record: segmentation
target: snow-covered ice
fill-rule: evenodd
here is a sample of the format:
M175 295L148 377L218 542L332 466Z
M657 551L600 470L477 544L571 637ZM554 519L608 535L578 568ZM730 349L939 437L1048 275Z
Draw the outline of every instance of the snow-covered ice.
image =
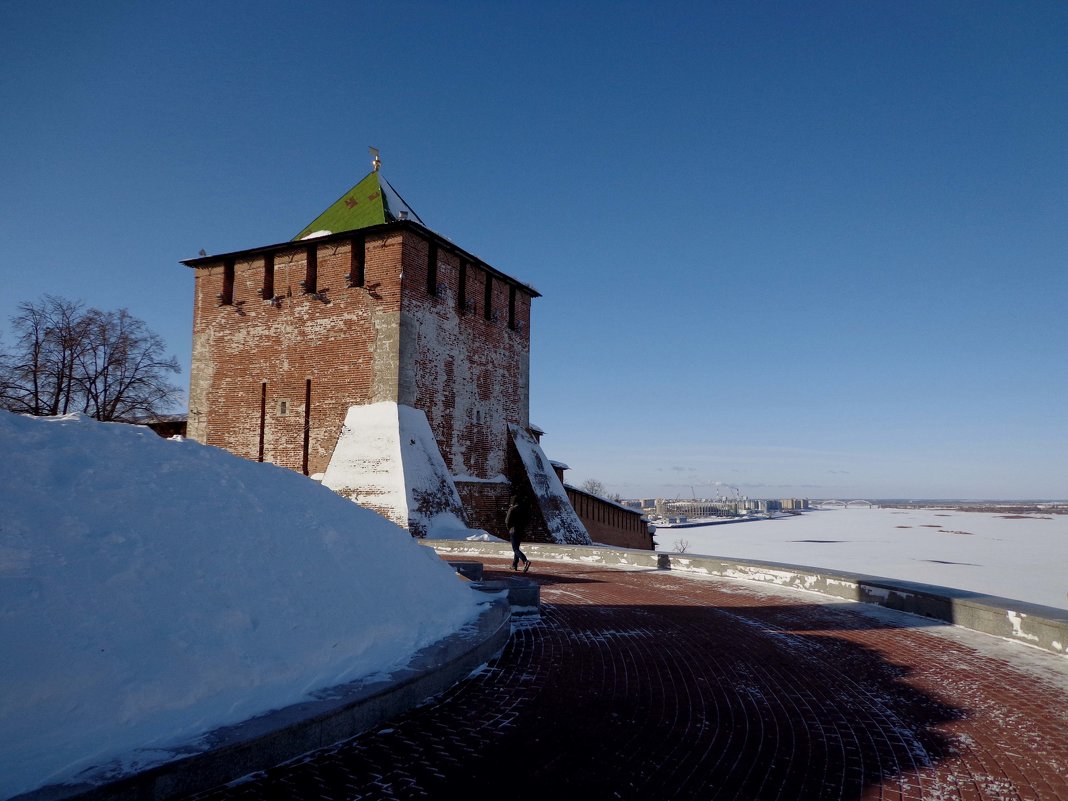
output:
M829 568L962 589L1060 608L1068 608L1068 515L1016 515L946 509L842 508L814 510L798 516L785 516L767 520L686 528L658 528L655 537L657 551L674 551L679 540L686 544L686 553L770 561Z
M414 541L406 531L290 470L249 461L191 441L163 440L146 428L96 422L83 417L29 418L0 411L0 798L74 778L85 768L120 759L131 765L165 759L169 748L190 743L207 731L304 699L315 690L399 668L418 649L452 633L475 618L480 601L433 552Z

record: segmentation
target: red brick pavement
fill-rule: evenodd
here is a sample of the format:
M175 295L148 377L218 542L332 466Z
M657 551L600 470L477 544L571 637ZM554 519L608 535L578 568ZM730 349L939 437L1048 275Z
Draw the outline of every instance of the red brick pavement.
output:
M562 800L571 799L891 799L895 801L967 799L1068 799L1068 685L1061 658L1018 647L1023 668L954 637L942 637L918 618L859 614L856 605L820 602L799 594L773 594L745 583L688 579L668 572L638 572L543 561L530 576L542 583L543 619L518 626L502 657L432 702L375 731L200 796L201 801L272 799L397 799L471 797Z

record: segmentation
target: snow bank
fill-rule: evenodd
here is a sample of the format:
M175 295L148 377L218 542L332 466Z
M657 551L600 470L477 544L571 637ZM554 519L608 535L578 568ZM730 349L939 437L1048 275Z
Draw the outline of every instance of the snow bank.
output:
M0 798L76 777L81 770L120 758L132 769L168 759L168 749L195 741L202 732L298 701L317 689L403 666L414 651L457 630L477 615L477 599L443 562L397 526L289 470L243 460L224 451L188 441L163 440L146 428L95 422L82 417L28 418L0 411L0 482L4 499L0 537Z

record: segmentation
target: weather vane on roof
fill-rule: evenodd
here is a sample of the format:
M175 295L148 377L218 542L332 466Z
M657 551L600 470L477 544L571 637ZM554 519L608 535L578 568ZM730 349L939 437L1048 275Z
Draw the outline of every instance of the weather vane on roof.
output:
M380 167L381 162L379 156L379 150L373 146L369 147L369 151L373 157L372 164L373 172L378 172Z

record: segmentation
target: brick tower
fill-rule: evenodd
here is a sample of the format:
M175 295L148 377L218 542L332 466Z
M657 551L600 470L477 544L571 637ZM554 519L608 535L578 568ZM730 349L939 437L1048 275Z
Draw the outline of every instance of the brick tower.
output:
M376 155L373 171L288 242L182 261L196 272L188 436L249 459L270 462L301 472L425 537L469 535L469 526L500 534L509 493L520 490L535 508L535 539L587 544L590 537L570 506L562 486L529 430L529 364L531 300L540 294L430 230L380 174Z

